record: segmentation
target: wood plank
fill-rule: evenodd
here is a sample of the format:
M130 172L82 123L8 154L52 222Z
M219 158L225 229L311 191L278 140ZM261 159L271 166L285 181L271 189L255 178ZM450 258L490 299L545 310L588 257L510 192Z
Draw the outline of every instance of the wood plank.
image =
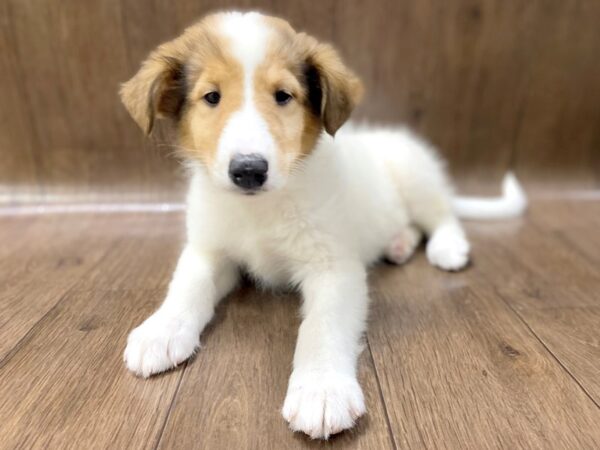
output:
M530 214L531 219L539 228L543 228L553 235L553 239L559 240L575 249L592 264L600 265L600 201L591 199L587 200L558 200L539 201L534 204Z
M19 50L15 44L15 34L12 8L10 2L1 2L0 10L0 39L0 96L3 100L0 109L0 153L2 161L0 168L0 178L3 182L0 186L0 199L4 202L9 202L15 194L41 195L38 186L36 152L39 142L36 135L31 130L30 123L34 114L27 103L27 91L21 82L23 71L20 61L21 56Z
M495 239L476 240L475 244L482 249L475 268L476 276L486 279L494 286L498 293L516 312L591 398L600 406L600 344L597 325L600 321L600 273L598 269L598 257L593 249L600 249L600 237L594 212L598 211L598 204L583 202L566 204L556 201L533 206L527 223L520 227L510 236L496 226Z
M46 305L43 315L30 325L17 346L0 365L0 439L7 448L198 448L267 448L277 442L277 448L344 446L354 448L596 448L600 444L598 396L600 349L597 328L600 318L598 291L600 280L591 252L584 255L580 248L597 246L597 204L534 203L527 219L487 224L469 224L475 255L473 267L460 274L447 274L429 267L421 253L408 266L377 268L370 279L374 298L369 333L370 348L363 352L359 373L370 410L357 429L322 444L291 433L279 413L286 389L298 324L296 296L265 294L245 285L222 305L211 328L203 336L204 349L184 369L147 380L138 380L126 371L121 360L126 334L161 302L182 241L184 220L182 214L14 218L0 220L0 280L20 285L23 305ZM83 256L91 265L80 273L69 258ZM42 294L46 292L62 293L49 309ZM30 309L22 309L11 320L27 319ZM53 271L61 257L71 262ZM390 440L386 411L389 415L394 441ZM570 241L562 240L577 223Z
M449 167L456 176L468 171L469 178L457 177L464 189L471 190L475 186L498 182L511 163L513 142L520 128L520 111L526 95L527 79L517 67L532 58L528 48L532 32L529 25L541 12L534 7L526 7L516 2L483 1L476 4L467 0L403 2L382 0L374 7L359 0L339 1L335 18L336 42L351 64L364 79L368 94L357 114L362 120L407 123L432 141L449 162ZM509 84L511 95L506 95Z
M574 308L570 307L541 310L533 310L519 313L543 343L578 383L583 391L600 407L600 339L598 329L600 321L600 306L598 307Z
M56 216L47 218L35 217L0 217L0 237L5 244L0 252L0 316L0 362L28 332L32 326L50 310L76 281L98 263L106 252L111 240L101 237L97 240L91 240L94 228L106 226L106 222L101 218L92 216L76 217L62 217Z
M113 0L87 5L78 1L66 0L57 9L52 1L23 2L10 0L10 5L14 47L21 76L18 83L25 93L21 107L30 109L29 133L36 138L35 157L38 183L44 187L44 201L71 196L105 200L112 197L164 200L173 198L173 189L177 164L173 159L167 159L154 147L144 152L144 135L133 123L118 97L118 85L132 75L127 69L129 63L122 12L124 0ZM1 151L11 154L20 142L13 142ZM146 33L152 34L153 28L147 28Z
M376 369L378 373L397 448L594 448L600 444L600 433L597 427L600 411L522 322L495 292L495 285L480 286L475 269L457 274L442 273L430 267L421 253L415 261L401 268L381 268L376 271L373 281L375 301L369 334Z
M392 447L375 374L368 349L364 350L360 361L359 379L364 390L368 412L354 431L334 437L327 443L311 440L302 434L290 432L280 413L286 391L299 321L297 297L292 295L275 295L257 291L252 287L246 286L226 301L219 311L212 327L202 336L203 347L195 360L189 363L161 441L160 448L199 448L222 449L245 448L269 448L288 449L318 447L383 449Z
M528 2L527 7L535 12L528 24L528 41L519 43L528 59L523 60L516 71L528 80L526 95L521 113L521 126L514 142L515 166L522 177L536 180L544 186L561 184L563 188L600 188L600 154L598 147L600 132L598 128L588 127L586 123L600 122L600 85L594 81L600 79L600 63L595 56L600 50L600 29L597 25L600 14L600 3L593 0L555 0L540 2ZM509 87L507 98L512 102L513 96Z
M117 290L152 289L165 289L170 280L185 240L185 230L184 215L178 212L159 214L119 214L108 217L105 229L95 228L94 233L86 235L88 239L112 239L114 248L107 254L102 262L104 269L91 271L75 285L73 289Z
M165 287L176 260L178 235L182 225L180 217L170 215L130 216L117 215L110 218L96 219L97 226L81 230L88 244L81 244L83 254L93 241L97 245L107 245L108 253L91 272L79 277L74 287L67 290L56 305L32 328L17 350L0 364L0 439L6 448L149 448L156 446L183 371L142 381L128 373L121 359L127 333L149 314L163 298ZM39 281L47 290L60 281L60 271L56 276ZM33 239L28 250L34 254L37 242ZM39 233L38 239L50 238ZM143 236L146 245L139 245ZM116 280L107 286L106 280ZM78 229L71 225L70 231Z
M0 239L7 244L0 249L0 284L4 287L0 293L0 362L28 332L35 323L54 306L69 289L92 285L96 290L127 289L156 289L165 286L171 275L184 233L183 218L181 214L147 216L127 215L58 215L42 217L0 217ZM132 276L132 260L121 257L121 253L132 253L140 261L160 254L164 263L136 265L137 272ZM100 261L112 270L92 270ZM114 246L120 247L110 253ZM153 277L147 276L151 270Z
M30 217L29 220L18 220L17 218L9 216L0 216L0 239L3 245L0 248L0 264L4 261L11 255L19 251L30 239L30 231L38 221L36 217Z
M175 373L168 377L156 377L151 380L140 380L125 371L122 360L123 343L130 328L138 323L138 313L149 314L154 305L162 296L162 292L138 290L134 291L77 291L69 293L35 328L28 341L0 370L0 412L2 445L11 448L150 448L157 440L182 372Z
M519 298L518 309L547 309L561 307L577 307L598 306L598 297L593 288L600 282L600 274L595 266L586 261L578 251L555 236L543 222L536 222L535 203L528 217L502 223L470 224L475 249L474 251L475 271L489 279L500 288L521 290L525 295ZM588 237L591 244L599 238L590 227ZM585 208L585 202L580 207Z

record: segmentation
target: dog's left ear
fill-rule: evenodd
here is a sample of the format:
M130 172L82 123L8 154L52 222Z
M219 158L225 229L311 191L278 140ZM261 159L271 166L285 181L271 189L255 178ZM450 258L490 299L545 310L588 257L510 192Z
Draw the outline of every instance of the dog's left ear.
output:
M326 131L333 136L337 131L349 118L352 112L361 99L363 92L363 85L357 76L343 63L341 58L335 49L327 44L320 43L310 36L301 33L297 36L302 46L306 63L305 78L308 85L308 100L314 112L320 116Z

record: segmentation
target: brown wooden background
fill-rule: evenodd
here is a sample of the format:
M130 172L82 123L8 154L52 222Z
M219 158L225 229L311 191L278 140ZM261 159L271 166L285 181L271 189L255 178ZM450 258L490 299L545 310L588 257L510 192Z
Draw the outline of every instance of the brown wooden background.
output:
M178 34L188 24L209 11L228 8L257 9L286 17L293 25L334 43L367 84L368 93L356 117L387 123L408 122L440 148L463 187L469 182L496 181L509 166L531 185L586 188L600 186L600 0L403 0L227 1L205 0L105 0L94 2L76 0L0 0L0 201L46 200L65 193L87 199L91 195L155 199L178 198L181 177L164 135L148 142L127 115L117 96L118 84L131 76L147 53L159 43Z

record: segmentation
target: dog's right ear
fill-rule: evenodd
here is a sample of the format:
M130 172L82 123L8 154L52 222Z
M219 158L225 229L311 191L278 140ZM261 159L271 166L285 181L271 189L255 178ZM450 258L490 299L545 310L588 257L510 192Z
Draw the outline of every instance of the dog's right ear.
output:
M122 85L120 92L121 99L131 116L147 134L151 134L156 116L178 119L185 104L187 91L186 84L186 62L188 55L189 47L181 37L161 45L150 54L134 77Z

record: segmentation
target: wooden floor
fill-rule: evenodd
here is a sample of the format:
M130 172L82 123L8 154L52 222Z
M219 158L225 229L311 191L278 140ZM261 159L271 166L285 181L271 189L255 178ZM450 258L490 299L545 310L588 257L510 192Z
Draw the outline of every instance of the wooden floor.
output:
M356 430L322 443L289 432L279 413L284 397L299 319L297 296L265 294L245 285L219 308L216 320L203 335L203 348L194 360L172 372L146 380L137 379L123 368L122 355L127 332L145 318L162 300L182 242L182 214L55 215L0 218L0 448L229 449L279 449L315 447L382 449L429 448L474 449L497 448L591 449L600 447L600 202L591 200L574 202L538 200L525 219L491 224L467 224L474 248L474 263L460 274L443 273L427 265L422 251L406 267L380 266L371 275L372 303L368 335L360 363L360 377L369 409Z

